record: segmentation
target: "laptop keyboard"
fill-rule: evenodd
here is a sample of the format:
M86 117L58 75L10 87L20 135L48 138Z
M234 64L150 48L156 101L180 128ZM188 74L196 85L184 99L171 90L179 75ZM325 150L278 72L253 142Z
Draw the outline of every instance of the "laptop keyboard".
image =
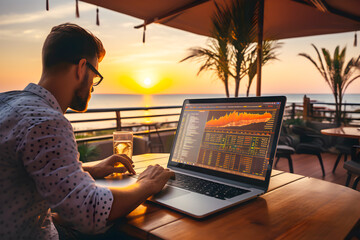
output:
M173 186L181 188L198 193L224 200L229 199L242 194L249 192L249 190L247 190L226 185L194 177L182 174L175 173L175 180L169 180L167 184Z

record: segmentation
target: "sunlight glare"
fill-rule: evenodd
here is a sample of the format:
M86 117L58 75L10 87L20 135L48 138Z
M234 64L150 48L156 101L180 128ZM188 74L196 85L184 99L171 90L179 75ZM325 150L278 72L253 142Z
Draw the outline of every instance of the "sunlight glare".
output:
M144 85L147 87L149 87L150 86L152 82L150 78L146 78L144 81Z

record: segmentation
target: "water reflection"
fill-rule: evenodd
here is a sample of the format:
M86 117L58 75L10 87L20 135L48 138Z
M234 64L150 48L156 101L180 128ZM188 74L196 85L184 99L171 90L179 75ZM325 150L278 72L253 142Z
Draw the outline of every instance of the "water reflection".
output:
M145 94L146 95L142 95L142 104L141 102L140 106L150 107L154 106L153 101L153 95Z
M153 99L152 95L147 95L147 94L142 96L142 106L149 107L153 106ZM143 123L144 123L148 124L152 122L152 119L150 117L146 117L151 115L150 111L152 110L145 110L144 113L145 118L143 119Z

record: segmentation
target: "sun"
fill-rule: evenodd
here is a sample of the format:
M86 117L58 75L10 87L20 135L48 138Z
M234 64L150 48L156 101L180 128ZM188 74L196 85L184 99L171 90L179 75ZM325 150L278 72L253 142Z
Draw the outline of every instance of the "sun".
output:
M149 78L145 78L143 82L145 87L150 87L152 83L152 80Z

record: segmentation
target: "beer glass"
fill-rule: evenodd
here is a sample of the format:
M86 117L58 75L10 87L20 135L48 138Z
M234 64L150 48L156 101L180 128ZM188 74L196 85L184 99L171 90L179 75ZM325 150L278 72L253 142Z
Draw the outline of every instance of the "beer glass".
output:
M117 131L113 133L113 144L114 154L123 154L127 155L130 159L132 158L133 148L133 134L132 132L124 131Z

